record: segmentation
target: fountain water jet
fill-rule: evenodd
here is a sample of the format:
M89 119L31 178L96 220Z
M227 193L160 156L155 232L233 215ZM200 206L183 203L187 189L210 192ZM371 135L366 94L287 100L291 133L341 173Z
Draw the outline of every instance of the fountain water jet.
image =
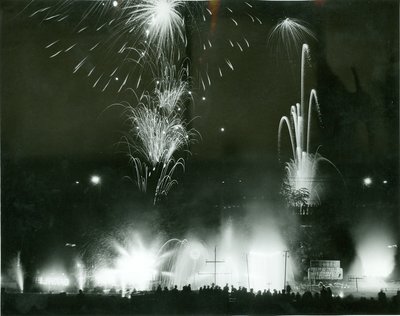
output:
M15 276L20 293L23 293L24 289L24 275L21 262L21 252L18 252L17 255L15 267Z
M317 178L319 163L323 161L329 163L338 171L332 162L321 156L318 152L314 153L310 153L310 146L311 122L312 108L314 107L317 112L319 118L321 117L318 102L317 93L315 89L311 89L308 102L308 107L306 110L305 99L304 77L305 75L305 62L309 55L309 48L307 44L303 44L302 48L301 63L301 96L300 103L291 106L290 111L290 118L284 115L280 121L278 131L278 151L280 153L282 128L285 124L288 131L291 144L293 157L290 161L286 163L285 169L286 173L283 185L287 188L283 193L288 200L289 204L302 208L303 204L310 206L320 204L320 196L323 189L323 184L321 184Z

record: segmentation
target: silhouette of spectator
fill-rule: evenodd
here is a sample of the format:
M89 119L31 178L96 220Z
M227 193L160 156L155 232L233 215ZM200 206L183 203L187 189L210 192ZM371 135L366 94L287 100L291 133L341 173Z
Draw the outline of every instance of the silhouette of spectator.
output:
M291 288L290 284L287 284L286 289L286 293L289 294L290 294L292 289Z
M378 301L382 304L386 304L387 300L386 295L382 289L381 289L379 293L378 294Z

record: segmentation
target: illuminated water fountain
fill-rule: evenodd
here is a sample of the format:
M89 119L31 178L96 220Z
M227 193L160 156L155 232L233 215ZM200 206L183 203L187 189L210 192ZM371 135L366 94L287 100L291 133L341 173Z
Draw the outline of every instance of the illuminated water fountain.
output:
M318 179L318 169L320 162L324 161L330 163L336 170L336 167L327 159L321 156L318 152L310 153L310 137L312 113L313 107L320 117L319 105L318 104L317 93L315 89L311 89L308 102L308 106L306 109L305 98L304 78L305 72L305 62L309 54L309 48L307 44L303 44L302 48L301 65L301 102L291 106L290 111L290 117L284 116L280 120L278 132L278 150L280 151L281 145L282 129L285 124L289 134L292 150L293 157L285 166L284 190L283 193L291 205L302 207L304 204L308 206L316 205L320 203L320 197L323 190L323 185Z
M284 260L283 251L285 246L278 233L272 226L255 227L250 236L239 227L234 227L232 223L229 223L222 228L220 235L209 239L206 244L193 237L186 239L171 239L161 245L160 241L145 242L139 234L135 234L135 238L126 240L122 243L114 243L113 248L115 252L112 259L108 265L103 264L96 267L93 276L94 285L102 287L107 291L112 289L121 290L123 295L128 291L134 290L149 290L158 286L171 288L176 285L180 288L191 283L192 289L215 282L218 286L224 286L228 283L237 287L241 286L258 290L270 288L282 289L284 280ZM216 267L212 262L216 255L222 262ZM291 279L291 271L288 263L288 278Z
M15 269L15 277L17 282L18 288L21 293L23 293L24 289L24 275L21 262L21 258L20 257L21 253L19 252L18 252L16 260Z

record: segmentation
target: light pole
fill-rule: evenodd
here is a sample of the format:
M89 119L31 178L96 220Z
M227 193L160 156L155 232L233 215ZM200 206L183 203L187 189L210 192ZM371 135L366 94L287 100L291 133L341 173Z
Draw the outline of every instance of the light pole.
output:
M287 250L282 251L284 252L284 259L285 257L284 262L284 285L283 289L287 288L286 287L287 279L286 281L287 267L287 263L288 255L289 251Z

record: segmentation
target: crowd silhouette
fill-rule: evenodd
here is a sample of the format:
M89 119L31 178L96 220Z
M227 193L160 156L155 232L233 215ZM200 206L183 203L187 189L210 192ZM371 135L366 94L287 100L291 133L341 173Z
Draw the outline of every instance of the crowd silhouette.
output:
M243 287L236 288L227 284L223 288L214 284L202 287L194 291L189 283L180 290L175 286L170 288L158 286L152 291L144 291L128 290L124 293L112 289L107 295L99 294L99 291L84 292L80 290L78 294L17 294L2 292L2 313L7 314L244 314L345 314L400 314L400 290L393 296L388 298L382 289L375 297L365 298L366 297L356 298L351 295L342 298L333 294L330 288L322 286L319 292L306 291L302 294L293 292L290 286L280 291L274 290L267 290L254 292ZM23 296L30 297L24 300Z

